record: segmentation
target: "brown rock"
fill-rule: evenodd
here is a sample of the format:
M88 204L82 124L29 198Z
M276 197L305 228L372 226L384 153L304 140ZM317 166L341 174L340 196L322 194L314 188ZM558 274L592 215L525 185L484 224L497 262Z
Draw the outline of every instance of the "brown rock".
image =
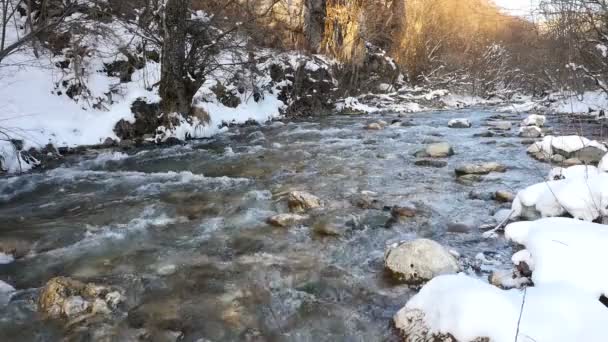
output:
M293 191L288 194L288 206L291 212L296 213L318 208L322 206L321 202L319 198L313 195L306 192L298 191Z

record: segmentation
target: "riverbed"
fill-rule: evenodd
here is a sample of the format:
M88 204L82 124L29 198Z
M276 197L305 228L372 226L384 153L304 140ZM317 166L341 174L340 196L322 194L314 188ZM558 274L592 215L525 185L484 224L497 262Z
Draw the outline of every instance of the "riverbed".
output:
M9 302L0 303L0 336L7 341L55 341L67 336L81 341L111 336L118 340L137 340L143 336L151 340L220 341L377 341L399 340L391 324L392 317L416 291L392 281L383 268L384 251L392 243L422 237L436 240L467 260L466 272L485 278L493 268L508 264L512 249L503 239L484 239L479 226L496 223L492 215L508 205L470 195L505 190L513 192L544 179L550 167L527 156L526 147L516 133L523 115L499 114L484 108L459 111L439 111L400 115L334 116L232 128L210 140L191 141L184 146L124 152L110 151L70 158L58 169L0 178L0 240L15 240L26 246L26 254L11 263L0 266L0 279L19 289ZM85 328L68 329L60 322L44 319L36 309L36 291L54 276L65 276L122 288L126 298L111 318ZM272 227L265 221L275 214L288 212L286 194L296 189L321 197L325 207L303 223L289 228ZM447 167L437 168L416 166L413 154L429 143L444 141L452 145L456 154L446 159ZM487 175L479 182L460 182L455 177L454 168L465 163L497 162L507 166L507 172ZM514 123L513 130L490 137L473 136L487 131L486 121L497 114ZM416 207L416 217L389 224L391 206ZM343 223L344 229L336 236L321 235L313 226L329 221ZM453 130L446 125L451 118L470 118L473 128ZM400 123L379 131L365 130L366 124L379 120ZM361 208L357 201L362 195L376 199L377 208Z

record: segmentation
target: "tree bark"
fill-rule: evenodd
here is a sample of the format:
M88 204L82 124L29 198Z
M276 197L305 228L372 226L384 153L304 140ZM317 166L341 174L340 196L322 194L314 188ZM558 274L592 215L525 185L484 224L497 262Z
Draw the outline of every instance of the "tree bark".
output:
M163 23L164 35L161 63L161 76L159 92L161 97L161 109L166 113L172 113L177 112L183 114L189 113L194 95L190 89L186 65L186 44L188 19L190 0L167 0L165 7L165 14Z
M304 34L308 46L312 52L319 52L323 40L327 7L327 0L304 0Z

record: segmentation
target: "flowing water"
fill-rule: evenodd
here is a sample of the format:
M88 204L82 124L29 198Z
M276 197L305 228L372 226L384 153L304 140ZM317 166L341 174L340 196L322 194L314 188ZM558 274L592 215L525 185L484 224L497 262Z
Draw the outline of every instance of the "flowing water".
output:
M392 282L383 269L383 254L389 244L422 236L434 239L472 260L480 253L507 265L511 250L503 239L483 239L479 230L448 232L448 223L461 222L473 227L493 222L492 213L501 207L497 202L469 199L469 191L515 190L543 179L548 167L528 157L514 129L508 137L479 138L472 135L484 131L492 110L477 110L418 113L400 119L407 125L368 132L363 126L379 117L338 116L294 122L235 128L215 138L182 146L129 153L106 152L97 156L80 156L53 170L0 179L0 240L18 240L30 245L28 255L0 267L0 278L19 290L9 303L0 304L0 341L56 341L66 336L87 341L105 334L117 341L137 340L137 332L146 331L145 338L161 341L180 335L183 341L381 341L398 339L390 319L416 291ZM123 288L127 298L109 322L69 332L60 322L45 320L36 310L36 291L51 278L60 275ZM290 228L278 228L267 225L266 218L287 211L285 194L291 190L303 190L319 196L325 203L325 208L303 224ZM385 228L390 213L384 210L358 208L351 202L364 191L373 192L383 205L416 205L418 216ZM430 142L448 141L456 151L445 168L415 167L413 153ZM508 167L507 173L487 175L481 182L467 184L456 182L453 169L461 163L499 161ZM311 226L322 220L348 222L352 228L337 237L319 236ZM448 119L467 116L475 124L472 129L448 129ZM491 264L467 269L485 278ZM398 116L386 114L383 119L390 122Z

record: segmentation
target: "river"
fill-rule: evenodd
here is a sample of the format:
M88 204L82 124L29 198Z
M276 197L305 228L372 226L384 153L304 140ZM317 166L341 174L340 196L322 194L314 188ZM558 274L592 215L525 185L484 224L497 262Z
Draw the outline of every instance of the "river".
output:
M484 239L478 226L493 222L492 214L505 206L490 200L471 199L470 192L516 191L545 178L549 167L528 157L515 128L506 136L473 137L487 130L486 120L496 114L490 109L471 109L463 111L424 112L400 117L395 114L384 114L383 121L401 120L404 125L371 132L363 128L379 116L334 116L258 126L236 127L210 140L192 141L184 146L128 152L109 152L68 158L60 168L0 179L0 240L17 240L27 246L27 255L0 267L0 278L19 290L9 303L0 303L0 341L55 341L67 336L76 340L94 340L101 335L114 336L116 340L169 340L181 334L182 341L382 341L399 339L391 324L392 317L416 291L392 282L383 269L383 257L386 247L395 242L421 237L436 239L475 264L480 252L491 261L466 270L485 278L496 265L508 265L512 248L502 239ZM66 331L62 324L43 319L36 309L36 291L52 277L61 275L124 288L127 298L110 320L83 329ZM287 211L285 194L292 189L313 193L325 202L325 208L303 224L290 228L277 228L266 224L267 217ZM448 141L456 152L442 169L414 165L413 153L431 142ZM498 161L507 166L508 172L487 175L478 183L457 182L453 169L463 163ZM415 205L417 217L386 227L391 214L382 206ZM345 228L340 236L323 236L311 228L320 222L341 222ZM379 209L362 209L352 203L363 191L381 202ZM457 117L471 118L473 129L449 129L446 122ZM449 223L465 223L471 230L448 232ZM516 127L524 116L508 115Z

